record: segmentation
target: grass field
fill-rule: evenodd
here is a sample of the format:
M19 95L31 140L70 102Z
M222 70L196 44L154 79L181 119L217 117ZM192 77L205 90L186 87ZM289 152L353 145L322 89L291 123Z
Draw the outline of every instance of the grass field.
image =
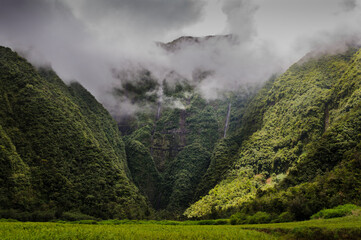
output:
M281 223L261 224L257 224L241 225L243 229L244 228L256 228L256 229L260 228L277 229L275 228L290 229L308 227L315 227L331 229L357 228L361 228L361 216L349 216L345 217L336 218L328 219L318 219L306 221L296 222Z
M196 222L188 221L184 222L168 221L129 221L125 220L121 221L114 220L95 222L90 221L49 223L17 222L0 221L0 240L15 239L76 239L128 239L132 240L143 239L204 239L250 239L255 240L262 239L266 240L271 239L295 239L299 240L306 239L322 240L343 239L361 239L361 216L350 216L341 218L312 220L300 222L246 225L195 225L206 223L201 221Z
M129 240L152 239L176 239L187 239L235 239L266 240L279 239L274 236L269 234L251 230L246 230L242 229L238 226L224 225L209 226L191 225L169 225L147 224L132 224L110 225L73 224L53 223L34 223L28 222L24 223L16 222L0 222L0 239L3 240L27 239L25 240L52 239L82 239L86 240L105 239L125 239Z
M239 226L244 229L256 230L268 233L277 233L282 235L283 239L296 239L300 240L302 239L325 240L341 239L344 240L357 240L361 239L361 216L349 216L345 217L329 219L320 219L298 222L282 223L266 224L244 225Z

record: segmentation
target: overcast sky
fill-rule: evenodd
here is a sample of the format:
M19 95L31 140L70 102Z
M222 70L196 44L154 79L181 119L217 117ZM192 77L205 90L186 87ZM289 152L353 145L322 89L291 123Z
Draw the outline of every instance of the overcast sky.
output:
M141 66L152 70L155 77L162 81L162 77L170 68L189 78L195 69L214 70L215 75L206 80L199 87L205 95L214 95L212 89L227 88L231 89L243 84L264 82L272 73L282 71L310 51L317 49L342 49L348 41L358 42L361 31L361 0L173 0L0 0L0 45L8 46L26 56L33 64L50 66L66 81L77 80L87 88L103 103L109 103L114 100L107 94L111 88L118 84L111 69L133 69ZM231 46L223 41L208 43L201 47L191 46L176 54L169 54L156 47L155 41L167 42L184 35L196 36L217 35L219 34L233 34L238 36L238 43Z

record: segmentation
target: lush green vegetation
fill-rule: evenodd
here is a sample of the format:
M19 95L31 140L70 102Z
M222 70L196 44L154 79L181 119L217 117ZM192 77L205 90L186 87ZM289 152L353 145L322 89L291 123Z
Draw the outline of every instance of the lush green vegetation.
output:
M361 50L353 49L341 54L308 57L293 65L282 75L273 77L260 89L240 89L215 100L205 100L190 83L175 73L161 84L153 78L152 73L145 69L133 74L113 73L122 80L122 88L114 90L114 95L139 106L141 111L124 118L118 127L110 115L94 97L77 82L66 86L52 70L36 69L9 49L0 48L0 198L0 217L37 221L46 221L54 219L92 221L99 219L118 218L138 219L143 218L204 219L204 224L215 223L207 219L227 218L232 215L231 222L235 224L248 224L285 222L347 215L354 210L351 205L337 206L347 204L361 205L361 103ZM224 132L229 106L230 110L229 128ZM121 136L119 129L123 130L125 136Z
M77 82L67 86L50 70L37 70L23 59L9 49L0 47L0 161L1 165L0 176L0 217L15 218L27 221L45 221L57 218L139 218L144 218L149 212L145 199L129 179L130 175L126 160L124 144L115 122L99 102Z
M349 215L356 214L360 214L361 212L361 208L353 204L344 204L346 205L341 205L331 209L324 209L315 214L310 217L313 219L323 218L326 219L330 218L343 217Z
M243 212L238 212L230 217L230 224L234 225L245 224L253 224L272 223L295 222L296 217L293 213L289 212L283 212L278 215L273 213L273 214L268 213L259 211L253 214L247 214ZM361 215L361 208L355 205L351 204L344 204L346 205L341 205L331 209L324 209L311 216L311 219L325 219L343 217L352 215L358 217Z
M278 238L268 234L250 230L243 230L235 226L223 226L175 225L143 224L110 225L73 224L51 223L18 223L0 222L0 238L4 240L27 239L91 239L177 239L231 239L250 239L255 240L259 239L265 240Z
M135 183L146 196L154 208L159 210L155 218L183 218L182 212L193 202L210 189L221 179L223 174L229 169L232 162L228 159L222 165L222 170L208 171L207 176L203 178L212 161L212 166L220 166L220 161L214 162L215 154L220 155L214 152L215 146L222 146L226 118L229 102L234 106L231 111L228 131L230 135L238 129L240 117L242 116L247 100L251 94L244 91L227 95L222 99L207 101L200 96L186 80L174 75L175 82L163 81L162 86L145 84L137 93L143 95L156 89L159 94L157 102L145 100L137 101L129 100L137 103L141 107L141 111L137 112L134 118L128 118L128 123L124 120L120 129L124 129L127 160L132 177ZM116 91L116 95L121 100L130 96L131 89L124 88L124 91ZM139 72L137 79L151 81L152 77L149 73ZM207 180L208 176L212 176L212 182ZM138 95L137 99L143 98Z
M222 171L216 171L217 177L212 177L213 181L208 183L203 177L212 161L212 166L219 166L219 161L215 162L216 153L212 153L216 145L221 147L223 142L217 143L223 136L229 102L233 106L228 131L229 136L236 131L250 93L242 92L225 96L223 100L215 100L208 102L200 96L186 80L174 75L175 82L163 82L162 87L155 81L149 71L143 70L130 76L126 75L121 89L115 89L114 93L121 101L125 99L147 109L136 114L128 119L129 125L126 129L126 136L122 139L113 121L105 109L79 83L73 83L67 86L51 71L45 69L37 70L8 49L1 48L1 122L0 126L1 160L4 167L1 173L1 203L0 216L28 220L46 221L56 218L71 220L106 218L142 218L146 217L165 218L182 218L183 211L204 192L212 188L229 168L229 161L222 163ZM148 203L160 212L153 216L153 210L148 208ZM123 80L124 73L113 73ZM158 92L163 94L160 102ZM203 186L198 186L203 179Z
M310 239L319 240L328 240L345 239L356 240L360 239L361 235L361 216L348 216L348 217L328 219L321 219L298 222L283 223L279 223L247 225L241 225L241 228L246 229L251 229L269 233L276 233L280 234L283 239L289 239L306 240Z
M292 66L287 72L270 82L249 103L243 116L239 134L244 138L238 137L235 144L224 145L215 161L216 162L226 156L229 164L235 163L234 167L218 185L199 201L191 206L185 213L189 217L224 217L238 211L251 215L262 212L277 216L287 211L298 220L304 220L322 209L348 203L360 204L358 196L361 182L359 180L359 152L361 139L360 130L360 66L361 52L352 49L343 54L318 56L315 58L305 59ZM234 188L247 190L232 194L236 191L227 191ZM247 134L244 129L252 129ZM237 157L231 157L235 151Z
M0 220L0 238L3 239L109 239L289 239L355 239L359 239L361 235L361 218L359 214L340 218L311 220L302 222L240 225L235 226L229 225L228 220L220 220L184 221L154 221L124 220L105 220L101 221L87 220L71 222L59 221L52 223L25 223L8 220ZM251 219L257 219L260 223L267 218L267 213L257 213Z

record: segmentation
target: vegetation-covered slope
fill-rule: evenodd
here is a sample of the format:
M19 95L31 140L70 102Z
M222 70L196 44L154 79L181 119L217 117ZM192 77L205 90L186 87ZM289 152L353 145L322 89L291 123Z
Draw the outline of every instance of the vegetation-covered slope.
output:
M256 94L242 90L225 94L223 98L214 100L205 100L188 81L175 74L170 82L165 80L162 84L155 80L149 71L141 71L128 81L122 81L123 87L115 90L115 95L141 107L140 111L122 121L118 126L126 135L123 141L115 123L105 109L78 82L66 86L52 71L35 69L23 59L6 48L0 48L0 159L2 167L0 171L0 214L4 217L38 220L85 214L101 218L143 218L150 214L147 201L158 211L159 217L181 218L186 207L185 216L192 218L208 218L227 217L238 211L250 215L264 211L270 216L285 216L289 219L303 220L322 209L348 203L361 204L359 197L361 193L360 171L361 127L361 61L361 50L353 49L341 54L312 57L308 56L292 66L283 75L270 79Z
M166 210L162 216L179 218L184 210L201 195L201 189L211 189L223 175L219 170L213 182L204 181L200 184L213 158L212 153L216 145L220 145L224 135L231 135L240 127L240 119L244 111L247 101L252 94L250 92L240 91L236 94L229 94L221 99L208 101L198 94L196 90L184 78L174 82L165 81L160 85L153 79L153 84L134 86L123 80L123 91L117 90L115 95L122 99L127 98L131 101L143 107L141 111L126 121L121 121L121 128L126 135L126 147L128 164L133 178L138 187L142 190L156 209L161 210ZM152 75L145 71L137 75L137 82L151 82ZM156 101L151 101L142 95L149 96L155 92L162 92ZM223 163L223 174L231 165Z
M361 139L360 130L359 102L360 82L359 76L360 60L360 52L353 49L345 53L331 56L327 55L309 59L305 59L294 65L285 73L276 79L269 90L265 89L259 92L249 106L243 119L244 124L253 119L255 123L260 123L259 128L247 139L241 144L234 169L228 173L228 177L217 185L209 194L193 205L185 212L188 217L198 217L227 215L231 212L240 209L246 212L253 213L260 211L267 211L279 214L284 211L289 211L296 215L296 219L305 219L322 208L350 202L359 203L357 195L359 187L357 161L358 163L358 145ZM275 188L271 186L281 181L280 185ZM342 174L346 173L347 177L341 178ZM257 106L256 111L250 107Z
M148 208L144 198L130 181L127 175L129 171L127 166L124 145L119 132L115 123L105 109L95 100L93 96L77 83L67 86L58 78L54 72L46 70L36 70L27 62L9 49L0 47L0 159L1 163L0 182L0 200L1 216L31 220L44 220L62 216L64 212L80 213L102 218L142 218L147 214Z

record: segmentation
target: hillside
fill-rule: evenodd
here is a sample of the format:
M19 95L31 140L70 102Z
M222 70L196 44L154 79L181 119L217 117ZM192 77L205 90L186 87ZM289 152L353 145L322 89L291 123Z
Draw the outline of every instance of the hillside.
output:
M121 96L131 96L134 102L152 105L150 112L143 111L130 121L134 125L128 126L127 139L137 142L138 150L133 147L128 154L133 156L135 151L139 151L146 155L140 165L144 166L145 161L152 162L151 167L152 177L145 180L147 186L136 180L137 185L148 197L156 209L169 211L166 217L181 217L181 211L191 205L185 212L185 216L192 218L208 218L227 217L240 210L252 213L259 211L268 211L274 214L290 211L298 221L305 219L322 208L335 206L346 203L359 203L356 194L356 180L352 183L328 183L330 176L340 178L342 173L348 173L352 179L359 174L350 168L358 163L352 161L356 156L359 139L358 117L357 113L359 84L358 76L359 52L355 47L343 53L330 55L311 53L292 66L282 75L273 77L255 94L244 89L229 93L216 100L207 100L197 93L196 87L188 80L182 79L175 83L165 81L159 85L150 72L138 75L138 83L145 82L139 90L127 82L125 92L117 93ZM190 38L180 38L166 46L177 46L191 42L197 44L201 40ZM144 97L160 90L164 95L153 95L151 99ZM354 184L347 187L349 192L338 192L346 184ZM227 116L230 117L229 128L225 127ZM133 178L137 179L138 173L131 169ZM179 102L182 107L174 107L175 100ZM133 159L128 158L128 164L132 166ZM199 74L200 79L192 81L202 81L203 74ZM141 176L148 172L143 169ZM304 197L305 193L313 196Z
M239 126L239 120L243 113L247 101L253 93L240 90L237 94L233 93L226 95L221 99L208 101L198 94L196 90L185 80L174 83L165 81L160 85L155 81L150 73L145 72L137 77L138 85L130 82L124 84L124 90L114 92L120 100L127 98L139 105L142 110L120 122L119 126L125 135L126 153L129 167L132 177L139 188L148 198L155 209L162 210L161 216L165 217L180 218L181 214L198 196L197 192L203 177L214 157L212 153L215 147L225 136L237 130ZM159 92L159 88L164 95L149 98L150 93ZM206 185L210 188L214 186L216 182Z
M0 182L0 217L37 221L49 220L53 218L88 218L88 215L99 218L143 218L149 215L149 209L145 199L130 179L130 173L127 165L124 144L115 122L106 110L97 102L93 96L78 83L73 83L68 86L63 83L53 71L44 69L37 70L22 58L8 48L0 47L0 159L1 163Z
M138 111L131 115L121 114L117 124L99 102L78 83L64 84L52 70L36 69L10 49L0 47L0 155L1 167L0 176L0 217L39 221L57 218L71 219L108 218L130 219L153 218L213 218L228 217L235 213L250 215L260 212L266 212L272 216L286 215L295 220L304 220L324 208L331 208L341 204L351 203L360 205L360 160L361 138L360 78L361 50L353 47L341 54L309 54L293 65L282 75L272 77L260 88L242 88L224 93L215 99L205 99L198 91L196 85L207 73L195 75L197 79L187 80L173 72L161 83L146 69L133 74L129 80L121 79L122 86L114 89L113 95L121 102L127 101L137 106Z
M311 215L322 209L336 206L340 204L351 203L360 204L359 193L360 186L359 175L359 153L361 137L360 132L360 68L361 50L351 49L343 54L306 57L291 67L283 74L265 86L250 103L242 120L243 125L250 121L256 123L256 131L243 141L235 156L235 165L228 173L228 177L222 181L205 196L189 208L185 213L188 217L213 217L228 216L237 211L250 214L262 211L277 215L286 212L290 213L295 219L300 220L308 219ZM239 134L246 129L241 127Z

